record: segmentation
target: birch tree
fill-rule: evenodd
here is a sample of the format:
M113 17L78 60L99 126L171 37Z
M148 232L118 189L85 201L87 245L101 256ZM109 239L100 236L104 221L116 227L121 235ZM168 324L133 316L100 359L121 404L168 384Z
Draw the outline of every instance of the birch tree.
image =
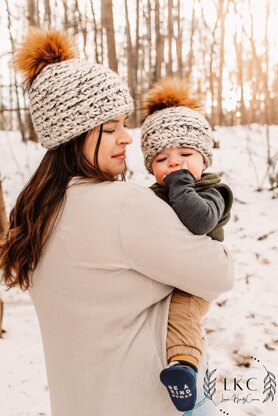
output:
M102 27L104 31L106 36L106 40L108 56L109 67L114 71L118 72L118 63L116 55L115 36L114 24L113 13L113 9L112 0L101 0L101 11Z

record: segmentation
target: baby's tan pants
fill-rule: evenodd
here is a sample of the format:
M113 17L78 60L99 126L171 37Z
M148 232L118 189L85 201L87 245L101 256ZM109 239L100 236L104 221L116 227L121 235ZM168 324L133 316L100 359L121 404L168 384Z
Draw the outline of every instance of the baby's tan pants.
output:
M167 357L169 362L171 358L177 355L187 355L192 357L199 363L202 353L202 347L201 328L200 324L202 318L208 311L211 303L199 297L183 292L178 289L174 289L170 306L168 322L167 347Z

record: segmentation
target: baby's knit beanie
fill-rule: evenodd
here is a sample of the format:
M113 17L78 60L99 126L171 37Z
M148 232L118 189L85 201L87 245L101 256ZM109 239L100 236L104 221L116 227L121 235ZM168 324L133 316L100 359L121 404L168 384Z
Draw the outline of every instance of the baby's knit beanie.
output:
M200 105L198 100L190 97L188 85L185 80L173 78L167 78L156 82L152 88L144 95L142 108L145 118L142 125L141 136L141 145L144 157L144 162L147 170L152 174L152 163L154 158L158 153L167 148L178 147L187 147L195 149L202 154L206 167L210 166L212 162L212 151L213 143L211 127L203 115L198 110Z
M15 54L14 63L15 69L20 71L24 74L29 96L32 121L39 140L43 147L52 149L97 126L102 124L115 116L130 113L133 109L133 103L127 87L121 80L118 74L99 64L93 64L81 59L77 59L74 45L66 33L55 31L44 31L32 28Z

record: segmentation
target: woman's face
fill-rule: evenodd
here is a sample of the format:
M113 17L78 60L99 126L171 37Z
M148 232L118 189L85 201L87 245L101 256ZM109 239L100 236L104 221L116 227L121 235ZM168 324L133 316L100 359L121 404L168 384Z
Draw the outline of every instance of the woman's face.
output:
M109 174L115 177L124 172L126 155L126 146L133 142L125 127L125 124L128 117L127 115L119 115L103 124L103 129L98 155L98 164L101 171ZM86 138L84 143L83 152L87 160L94 166L94 159L95 151L100 131L100 126L99 126L90 131Z

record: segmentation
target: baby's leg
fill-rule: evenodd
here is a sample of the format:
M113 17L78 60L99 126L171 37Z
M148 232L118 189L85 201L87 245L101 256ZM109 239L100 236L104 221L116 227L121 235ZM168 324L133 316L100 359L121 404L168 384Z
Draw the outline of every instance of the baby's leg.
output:
M209 303L203 299L175 289L173 293L169 312L167 342L167 356L169 364L160 374L160 379L167 389L173 403L179 411L186 411L194 408L196 400L196 383L199 361L202 354L201 319L205 315L209 308Z
M201 298L176 289L174 289L170 306L168 322L167 347L167 354L168 362L178 360L182 360L192 364L197 368L202 354L202 347L201 328L200 323L202 318L208 311L210 303Z

